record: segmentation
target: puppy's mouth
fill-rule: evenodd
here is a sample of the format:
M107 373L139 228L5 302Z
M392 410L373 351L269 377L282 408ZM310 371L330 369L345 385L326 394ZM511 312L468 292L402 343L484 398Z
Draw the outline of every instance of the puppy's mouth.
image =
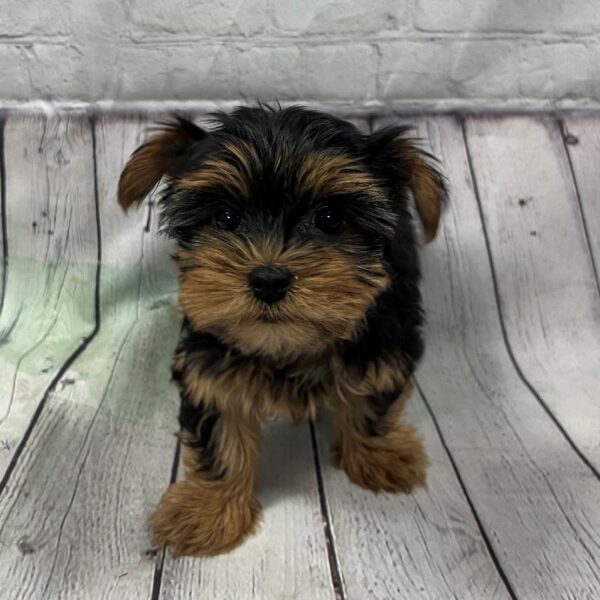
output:
M278 324L282 323L289 322L289 318L281 316L265 314L259 316L257 320L262 323L271 324Z
M184 312L198 330L207 330L244 352L286 356L301 353L312 354L337 341L354 339L357 330L363 326L366 312L389 283L390 279L382 264L368 262L335 249L316 246L287 248L285 255L270 248L265 249L266 258L259 256L256 247L250 246L236 249L230 258L208 246L190 258L190 265L182 261L180 304Z
M266 305L256 318L257 322L267 324L273 324L273 325L289 323L294 320L290 315L286 314L280 309L272 307L266 307Z

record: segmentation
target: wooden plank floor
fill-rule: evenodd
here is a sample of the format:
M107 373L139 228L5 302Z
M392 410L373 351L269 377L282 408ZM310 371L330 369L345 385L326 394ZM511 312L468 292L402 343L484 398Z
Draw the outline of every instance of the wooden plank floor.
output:
M353 486L328 463L329 426L325 421L294 427L275 422L266 426L258 494L265 509L261 532L231 554L209 559L173 559L151 546L146 519L169 481L177 477L176 428L177 395L169 380L169 360L179 330L175 272L168 258L170 244L156 235L157 215L152 206L124 218L115 202L119 170L156 115L93 118L71 113L51 116L6 115L2 124L0 262L0 600L72 598L255 600L584 599L600 599L600 192L600 116L573 114L557 119L547 116L401 117L355 120L365 130L395 121L412 124L428 149L441 158L450 182L451 199L438 240L423 250L428 353L417 374L418 386L407 413L425 440L431 463L428 488L408 497L370 494Z

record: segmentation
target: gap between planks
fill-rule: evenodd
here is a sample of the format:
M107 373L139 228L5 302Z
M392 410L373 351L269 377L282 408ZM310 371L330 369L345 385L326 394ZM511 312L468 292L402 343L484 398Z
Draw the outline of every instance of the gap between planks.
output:
M574 440L553 410L549 406L540 393L528 378L516 356L507 331L506 321L501 300L496 265L490 242L489 234L479 188L477 173L473 163L472 152L466 130L465 118L461 118L460 122L470 173L472 180L480 218L481 225L485 242L485 248L488 257L501 330L505 346L515 370L522 381L535 398L578 457L590 470L599 481L600 479L600 472ZM586 237L587 246L589 257L593 260L588 238ZM583 226L587 234L584 215L580 212ZM572 183L577 190L577 185L571 168ZM560 123L554 119L555 124L560 128ZM568 157L568 152L565 146L565 156Z

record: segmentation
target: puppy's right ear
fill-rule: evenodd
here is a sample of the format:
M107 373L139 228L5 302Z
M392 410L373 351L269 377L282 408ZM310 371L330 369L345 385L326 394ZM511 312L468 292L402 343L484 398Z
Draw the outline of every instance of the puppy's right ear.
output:
M131 156L120 177L118 191L118 201L125 212L134 204L140 204L159 182L163 176L173 177L182 172L188 155L193 146L207 137L208 133L190 121L180 117L176 117L171 121L159 124L160 133L138 148Z

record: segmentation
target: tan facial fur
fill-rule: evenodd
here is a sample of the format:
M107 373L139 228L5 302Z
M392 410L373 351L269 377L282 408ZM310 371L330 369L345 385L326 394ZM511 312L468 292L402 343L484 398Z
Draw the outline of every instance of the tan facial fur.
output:
M177 257L182 269L180 280L180 304L183 311L197 329L210 331L245 352L287 357L304 353L315 354L334 341L351 339L377 295L389 285L389 277L380 262L361 263L358 259L353 260L334 248L309 245L284 249L275 240L259 246L241 241L237 236L213 233L210 240L195 252L181 251ZM265 264L283 265L294 274L294 283L286 298L272 307L255 301L248 289L247 278L252 269Z

